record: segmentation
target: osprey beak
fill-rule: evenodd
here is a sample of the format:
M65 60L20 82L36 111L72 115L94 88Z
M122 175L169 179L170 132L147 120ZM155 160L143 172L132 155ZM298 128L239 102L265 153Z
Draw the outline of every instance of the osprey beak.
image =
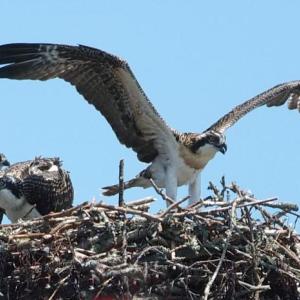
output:
M218 147L219 151L223 154L225 154L227 150L227 145L224 143L222 144Z

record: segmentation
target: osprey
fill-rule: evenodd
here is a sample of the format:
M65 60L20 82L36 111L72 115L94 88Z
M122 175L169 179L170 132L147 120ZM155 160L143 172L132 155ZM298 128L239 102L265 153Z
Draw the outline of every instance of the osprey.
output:
M0 46L0 63L5 65L0 70L0 78L48 80L54 78L61 78L75 86L78 92L104 116L110 124L121 143L135 151L139 160L151 164L133 179L125 183L125 188L138 187L146 188L151 186L150 177L158 186L166 189L166 194L173 199L176 199L177 187L185 184L189 185L190 204L200 199L200 172L218 151L224 154L227 148L225 138L225 131L247 113L258 107L265 105L269 107L282 105L288 100L289 109L300 109L300 81L294 81L281 84L266 91L236 107L203 132L199 133L181 133L169 127L160 116L147 97L140 86L126 61L103 51L82 45L76 46L53 44L27 44L9 44ZM119 185L104 187L104 195L112 195L118 193Z
M68 173L61 168L61 161L57 158L46 158L38 157L32 160L21 162L14 164L4 170L0 171L0 206L5 212L8 218L14 223L19 219L27 220L45 215L51 212L57 212L71 207L73 199L73 187Z

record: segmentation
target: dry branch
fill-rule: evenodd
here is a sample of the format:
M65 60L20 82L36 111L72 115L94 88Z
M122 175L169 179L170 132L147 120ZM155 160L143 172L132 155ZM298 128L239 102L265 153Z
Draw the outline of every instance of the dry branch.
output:
M35 220L0 226L0 299L156 299L260 299L264 300L279 299L299 299L300 271L300 237L283 220L298 208L288 203L276 203L276 198L264 199L257 199L243 191L236 184L227 187L223 178L220 189L211 184L210 188L212 195L201 203L201 212L194 207L184 208L181 205L187 198L174 202L157 189L161 197L173 203L165 211L158 214L152 214L148 212L149 205L154 199L150 197L118 206L101 203L83 204L60 213L51 214Z

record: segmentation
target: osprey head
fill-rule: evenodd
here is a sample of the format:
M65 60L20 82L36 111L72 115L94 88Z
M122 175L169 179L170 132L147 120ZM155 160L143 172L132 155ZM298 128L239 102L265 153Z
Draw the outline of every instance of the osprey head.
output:
M225 154L227 150L226 140L225 136L222 133L212 130L205 132L200 135L199 136L197 140L193 146L193 150L195 153L200 152L206 152L210 153L211 151L214 155L217 151L219 151L223 154Z
M10 165L9 161L7 160L5 155L2 153L0 153L0 170L5 167L9 167Z
M46 158L36 157L35 160L33 160L29 167L29 174L34 175L45 175L47 171L48 172L57 172L59 169L60 165L60 161L55 158L54 159L50 158Z

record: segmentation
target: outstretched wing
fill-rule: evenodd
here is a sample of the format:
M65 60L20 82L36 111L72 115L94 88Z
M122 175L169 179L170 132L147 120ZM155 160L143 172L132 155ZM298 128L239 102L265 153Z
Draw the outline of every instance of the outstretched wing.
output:
M110 124L121 143L136 151L140 160L146 162L152 161L158 153L165 151L164 142L169 141L174 147L175 139L171 130L162 119L150 102L135 78L126 61L100 50L82 45L76 46L49 44L8 44L0 46L0 64L8 64L0 69L0 78L21 79L32 79L45 80L58 77L63 79L75 86L77 90L89 103L94 105L97 110L101 112Z
M288 99L288 109L298 109L300 113L300 81L293 81L285 83L276 86L268 90L245 102L237 106L232 110L221 118L205 131L214 130L223 133L230 127L234 124L241 118L248 113L258 107L265 105L269 107L283 105Z

